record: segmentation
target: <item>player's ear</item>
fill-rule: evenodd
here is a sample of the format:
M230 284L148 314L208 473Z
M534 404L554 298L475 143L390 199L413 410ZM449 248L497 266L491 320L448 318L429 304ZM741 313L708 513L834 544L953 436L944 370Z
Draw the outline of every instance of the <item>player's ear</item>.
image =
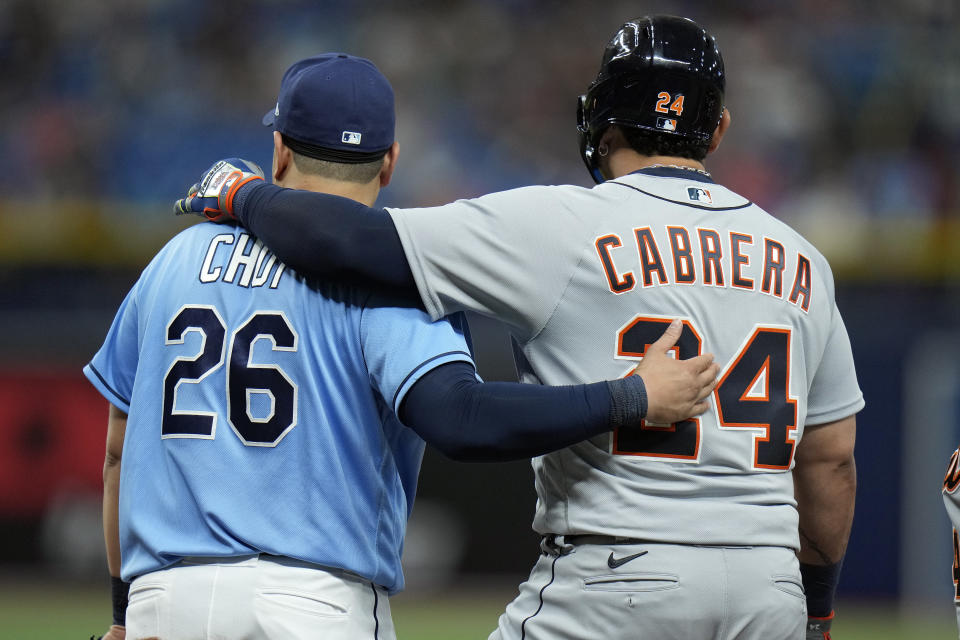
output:
M392 179L392 175L395 168L399 152L399 144L395 141L384 156L383 163L379 176L380 188L386 187Z
M274 130L274 148L272 170L273 183L280 184L291 165L293 160L292 155L292 151L283 143L281 134Z
M711 153L715 151L719 145L724 135L731 123L731 116L728 109L724 108L722 114L721 118L713 134L707 153Z
M595 151L598 157L598 168L605 179L611 179L614 177L610 166L610 159L614 151L624 146L628 146L621 130L616 126L609 126L602 134Z

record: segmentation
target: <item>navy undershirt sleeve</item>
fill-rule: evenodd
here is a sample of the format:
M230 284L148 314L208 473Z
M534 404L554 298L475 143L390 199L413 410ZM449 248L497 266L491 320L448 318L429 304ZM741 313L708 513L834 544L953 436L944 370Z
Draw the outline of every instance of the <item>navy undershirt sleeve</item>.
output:
M449 363L424 375L407 393L399 417L427 441L452 458L460 460L504 460L525 458L562 448L604 432L617 424L634 425L646 414L646 396L640 376L592 384L556 387L477 381L472 367L463 363ZM396 305L423 306L397 232L388 213L340 196L281 188L271 184L256 182L242 187L234 199L234 212L240 221L288 266L304 276L351 282L390 290Z
M386 210L372 208L350 199L329 194L281 188L275 185L257 181L241 188L234 200L234 212L239 220L289 267L302 275L390 289L393 293L409 292L413 307L420 305L415 282L395 226Z
M461 461L504 461L541 455L576 443L611 429L611 393L606 382L566 386L552 386L478 381L472 366L464 362L454 362L439 366L421 377L406 394L399 413L400 420L449 458Z

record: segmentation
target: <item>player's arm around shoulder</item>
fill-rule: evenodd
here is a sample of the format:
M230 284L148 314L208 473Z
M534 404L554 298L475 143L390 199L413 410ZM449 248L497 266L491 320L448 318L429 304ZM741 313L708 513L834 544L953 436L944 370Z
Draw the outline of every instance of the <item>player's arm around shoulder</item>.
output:
M590 190L569 186L530 186L489 194L436 207L401 209L388 209L426 309L434 319L456 311L468 310L495 317L511 325L521 340L531 338L545 325L578 265L585 247L592 247L592 231L597 222L592 210L574 205L579 192Z

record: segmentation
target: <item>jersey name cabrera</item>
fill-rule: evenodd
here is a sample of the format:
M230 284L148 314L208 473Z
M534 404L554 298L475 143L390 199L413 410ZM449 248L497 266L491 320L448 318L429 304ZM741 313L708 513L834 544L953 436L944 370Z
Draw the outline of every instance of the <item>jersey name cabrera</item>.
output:
M696 419L672 425L650 424L605 435L533 460L539 501L533 527L541 533L592 533L696 544L798 545L797 519L790 468L805 425L825 423L855 414L863 405L846 331L835 304L832 274L824 257L800 235L742 197L688 170L638 172L588 189L573 186L529 187L427 209L391 210L428 312L435 316L466 309L499 317L512 325L520 374L527 383L568 384L629 375L672 318L682 318L684 329L674 353L683 359L710 351L723 369L708 412ZM462 245L448 239L470 237L470 255L463 255Z
M616 232L597 237L595 244L611 292L618 294L629 292L639 285L645 288L665 284L694 284L722 287L728 282L731 287L762 292L780 298L785 298L784 279L787 271L789 301L808 311L811 293L811 267L809 258L795 250L788 257L783 243L769 236L758 240L748 233L731 231L723 237L716 229L701 227L692 229L682 226L666 226L666 235L670 244L663 246L658 245L657 236L650 227L634 228L624 251L632 255L620 261L630 263L635 259L636 263L632 270L619 273L613 254L626 243ZM754 267L749 247L762 241L762 263Z

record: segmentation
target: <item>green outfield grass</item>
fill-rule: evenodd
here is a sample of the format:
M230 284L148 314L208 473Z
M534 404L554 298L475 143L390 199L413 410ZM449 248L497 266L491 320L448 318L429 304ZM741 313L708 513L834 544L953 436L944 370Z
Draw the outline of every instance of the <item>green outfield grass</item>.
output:
M101 589L84 586L47 586L35 583L19 586L15 580L6 579L0 586L0 640L87 640L91 634L104 632L109 614L109 594L106 585ZM436 596L402 594L391 601L400 640L481 640L487 638L506 602L515 594L513 585L495 589L471 589L456 587ZM957 634L949 604L933 613L908 617L901 616L895 606L848 604L841 604L833 635L835 640L956 640Z

